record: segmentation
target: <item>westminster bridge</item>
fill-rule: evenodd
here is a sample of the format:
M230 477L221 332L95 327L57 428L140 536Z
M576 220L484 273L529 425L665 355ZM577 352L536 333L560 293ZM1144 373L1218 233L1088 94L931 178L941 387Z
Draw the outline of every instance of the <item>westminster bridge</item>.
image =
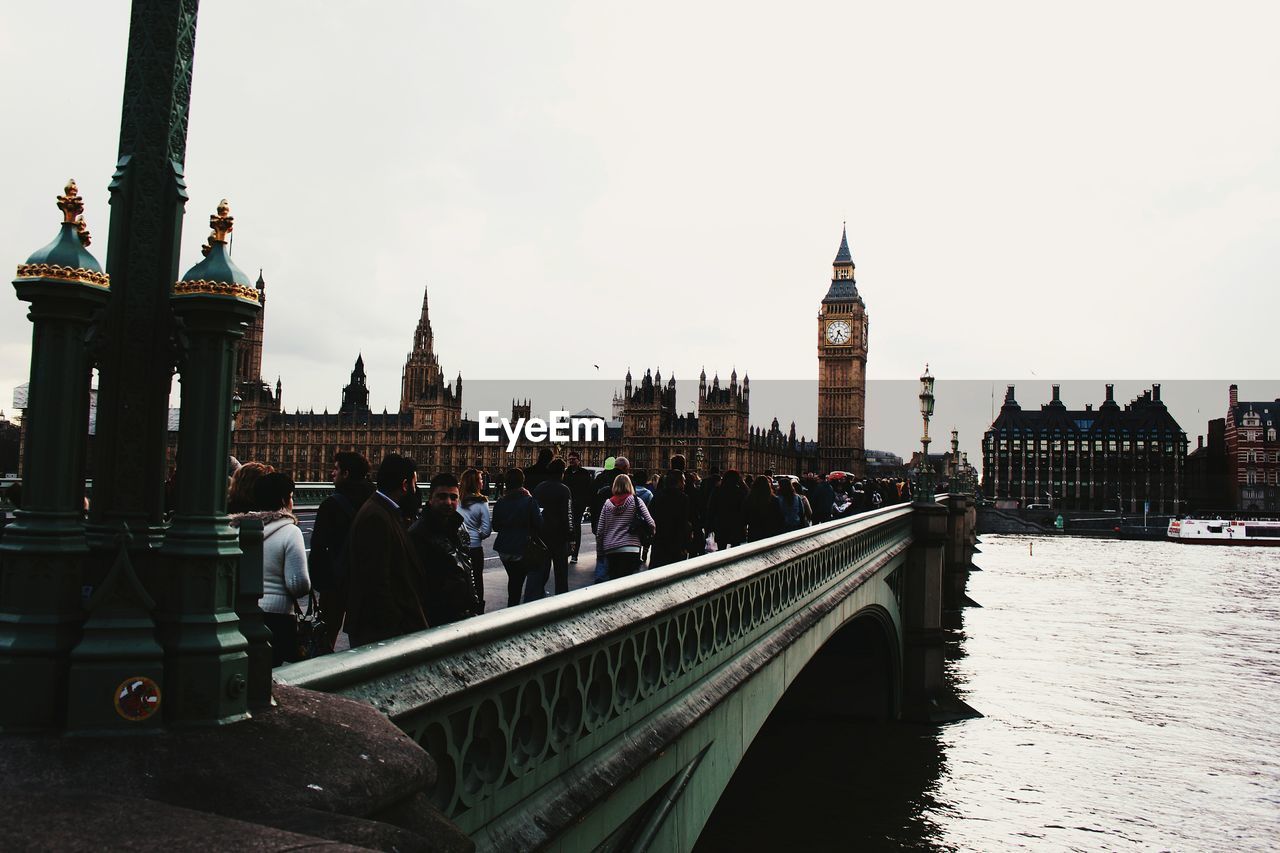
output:
M811 697L850 712L935 721L951 712L943 678L942 612L961 603L972 541L973 506L962 496L886 508L535 603L272 672L268 632L258 603L263 591L261 526L227 524L226 475L236 394L235 356L246 329L261 315L262 295L230 254L235 219L225 199L211 212L200 260L179 277L183 226L197 7L195 0L132 0L118 153L111 174L105 264L91 253L84 200L71 180L56 197L61 216L54 239L17 265L14 286L32 324L22 507L0 537L0 678L10 688L0 714L0 849L115 849L145 844L164 849L302 849L325 840L396 850L689 849L760 727L780 702ZM175 375L181 383L177 477L166 494L169 400ZM97 373L93 500L85 519L84 467L92 376ZM828 688L799 693L816 665Z
M275 682L369 702L425 749L436 766L431 801L482 850L690 850L755 736L780 701L809 703L815 711L890 719L944 720L963 707L943 689L942 611L960 605L973 551L973 499L952 494L932 503L889 507L378 644L276 669Z

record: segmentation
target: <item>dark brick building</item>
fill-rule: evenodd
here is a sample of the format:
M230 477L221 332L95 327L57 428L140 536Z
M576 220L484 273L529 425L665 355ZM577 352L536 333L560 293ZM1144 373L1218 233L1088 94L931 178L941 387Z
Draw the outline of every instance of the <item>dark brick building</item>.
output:
M1234 497L1228 483L1228 476L1232 469L1228 466L1225 436L1225 417L1208 421L1207 436L1197 436L1197 448L1188 455L1186 463L1187 509L1192 512L1218 511L1234 507Z
M1059 397L1059 385L1052 385L1052 400L1037 411L1024 411L1014 398L1014 386L1009 386L1000 413L983 438L983 492L989 499L1018 501L1022 505L1045 503L1061 509L1142 513L1145 503L1154 514L1176 513L1185 508L1184 471L1187 437L1161 400L1158 383L1123 408L1115 402L1113 385L1107 384L1104 402L1096 409L1090 404L1082 410L1068 410Z
M1226 471L1227 487L1231 508L1264 511L1280 510L1280 443L1276 435L1280 427L1280 400L1257 402L1239 402L1238 387L1233 383L1229 388L1228 410L1225 418L1224 435L1227 467Z

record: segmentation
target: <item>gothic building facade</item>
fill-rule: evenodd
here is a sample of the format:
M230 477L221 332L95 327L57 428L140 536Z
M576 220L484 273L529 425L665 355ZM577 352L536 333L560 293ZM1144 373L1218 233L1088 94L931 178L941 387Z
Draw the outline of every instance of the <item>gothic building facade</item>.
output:
M682 414L678 413L675 376L671 376L664 385L661 372L646 371L640 382L634 382L630 370L625 377L623 394L615 397L613 409L620 414L623 447L634 468L648 470L665 467L672 454L684 455L690 467L703 471L736 469L743 472L803 473L817 470L817 443L797 437L794 421L784 434L775 416L768 430L750 426L750 379L745 375L739 384L736 369L731 372L729 383L722 387L717 373L708 383L705 369L700 373L697 408Z
M412 347L404 364L399 412L372 412L363 358L358 356L336 412L283 412L280 380L273 391L260 376L266 284L258 277L264 308L242 341L237 354L236 394L240 398L233 439L233 454L241 460L263 461L291 474L298 481L327 481L335 452L355 449L376 465L389 452L413 457L424 477L438 470L458 471L473 465L493 472L534 463L538 450L547 445L521 438L511 453L504 442L481 442L479 421L464 417L462 406L463 381L460 372L452 382L445 378L434 349L428 299L425 293ZM636 383L628 371L623 394L613 401L621 427L606 430L605 440L579 446L558 446L559 451L578 450L588 465L601 465L607 456L629 455L636 470L663 470L674 453L684 454L690 467L797 473L817 469L816 444L796 436L794 422L784 434L776 417L768 430L749 426L749 379L738 382L736 370L723 388L717 376L708 383L704 372L701 378L697 411L678 415L674 376L664 385L661 376L647 373ZM512 402L511 420L530 417L532 406L529 401Z

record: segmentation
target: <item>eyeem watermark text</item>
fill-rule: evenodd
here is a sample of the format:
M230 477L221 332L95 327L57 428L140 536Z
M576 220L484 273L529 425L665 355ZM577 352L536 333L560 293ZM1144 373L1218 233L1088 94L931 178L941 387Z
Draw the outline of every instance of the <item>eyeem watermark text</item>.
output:
M507 452L512 452L522 436L532 443L551 442L567 442L578 443L594 441L602 443L605 439L605 421L600 418L575 418L567 411L551 411L547 420L539 418L517 418L514 424L507 417L501 417L498 411L480 411L479 441L489 443L500 442L504 433L507 440Z

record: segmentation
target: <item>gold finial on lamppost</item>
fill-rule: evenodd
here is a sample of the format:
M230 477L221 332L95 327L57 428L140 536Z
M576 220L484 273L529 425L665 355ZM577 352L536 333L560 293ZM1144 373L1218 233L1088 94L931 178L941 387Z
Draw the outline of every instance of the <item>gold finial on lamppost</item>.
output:
M234 217L230 214L229 203L227 199L222 199L216 207L216 212L210 216L210 222L211 232L201 250L202 255L207 257L215 243L225 243L234 226Z
M57 196L57 207L63 212L64 222L71 223L76 222L77 217L83 213L84 209L83 199L79 194L75 179L69 179L64 189L64 194Z
M210 226L212 230L210 240L214 242L226 242L234 226L234 217L230 215L229 201L224 198L217 204L216 213L210 215Z

